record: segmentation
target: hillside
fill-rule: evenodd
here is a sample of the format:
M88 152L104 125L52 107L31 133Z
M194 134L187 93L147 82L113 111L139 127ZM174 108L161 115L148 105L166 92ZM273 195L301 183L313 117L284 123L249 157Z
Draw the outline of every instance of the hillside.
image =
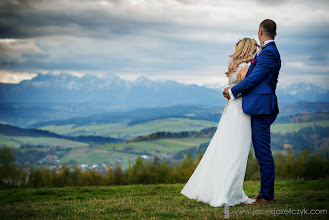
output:
M329 112L327 111L323 111L325 112L316 112L306 113L302 113L291 115L278 117L275 121L274 124L298 123L309 122L317 121L328 120L329 118Z
M61 120L51 121L47 121L39 123L36 123L30 126L36 128L48 125L68 125L73 124L77 126L92 125L101 125L115 123L125 123L130 126L154 120L158 119L162 119L172 117L177 117L202 120L215 121L219 120L221 111L217 107L213 106L189 105L175 105L171 106L149 108L140 108L128 111L120 112L113 112L91 115L87 117L77 117Z
M175 133L167 132L158 132L151 134L134 138L126 142L120 143L115 143L103 145L81 146L77 146L66 149L65 147L56 148L37 146L22 147L16 153L19 163L24 165L26 161L42 165L46 162L52 164L72 163L81 164L87 164L92 165L105 163L114 166L117 161L123 168L127 168L129 163L134 161L138 156L142 156L147 159L152 159L155 154L160 158L171 160L174 159L179 160L183 158L186 153L191 152L194 158L199 151L205 151L217 127L212 127L196 132L179 132ZM329 127L327 123L327 127L311 127L301 128L298 132L284 133L272 133L272 152L284 152L288 147L297 154L301 153L304 149L308 149L312 152L318 152L324 155L329 152L328 143L328 137ZM59 163L55 163L50 161L43 161L42 158L55 153L58 157ZM36 154L39 152L44 152L32 161L29 159L31 154ZM25 152L21 155L19 152Z
M218 122L215 122L206 120L192 119L183 117L167 117L169 118L156 119L138 123L138 124L129 125L129 123L117 123L103 124L85 125L81 126L73 124L63 125L52 125L41 127L38 129L51 131L63 135L73 136L84 135L95 135L99 136L120 138L127 139L133 138L137 136L150 134L154 132L169 131L173 132L190 131L198 131L208 127L217 126Z
M131 108L128 106L113 107L106 105L94 103L51 103L10 103L0 104L0 121L22 127L29 128L36 128L49 125L62 125L71 124L86 125L95 124L118 123L129 123L134 124L167 117L182 117L194 119L209 120L217 123L225 106L218 103L211 105L199 105L195 104L191 105L177 105L153 107L141 108ZM328 112L329 106L329 102L299 102L301 103L283 104L279 104L280 112L279 117L304 113L321 112Z
M22 144L28 144L56 146L83 146L93 144L101 144L122 142L124 140L109 137L95 136L79 136L73 137L60 135L52 132L36 129L26 129L11 125L5 124L0 124L0 133L1 137L0 145L11 143L15 146Z
M191 152L196 157L198 150L205 151L218 125L214 122L202 120L194 120L187 118L163 118L139 123L130 126L116 123L107 125L79 126L70 125L60 126L49 126L44 128L51 129L52 132L37 129L25 129L7 125L0 125L0 145L7 145L17 147L16 155L20 164L33 163L42 165L46 163L56 164L67 163L87 164L91 165L104 163L113 165L117 162L125 169L130 161L134 161L137 156L143 155L148 159L157 154L160 158L173 159L181 159L186 152ZM298 114L293 116L283 117L271 126L272 136L272 151L284 151L288 148L297 153L301 152L305 149L309 149L312 152L318 152L324 154L329 151L328 141L329 125L329 113L313 113L309 114ZM46 160L47 155L57 155L58 162ZM114 137L127 138L126 142L113 138L107 138L108 135ZM53 132L61 132L64 134L57 134ZM110 141L118 141L116 144Z
M203 129L207 123L207 126L213 126L219 122L223 109L215 106L181 105L174 106L147 108L143 108L122 112L114 112L92 115L85 117L77 117L61 120L41 122L28 126L34 128L39 128L64 135L76 136L79 135L94 135L116 137L123 137L132 138L131 137L159 131L183 131L178 129L175 123L184 124L186 131L191 130L200 130L191 126L186 126L190 123L195 124L200 124ZM298 103L294 104L288 104L280 106L280 113L275 123L305 122L313 120L329 119L328 113L329 103ZM167 127L166 122L167 118L180 118L181 122L173 122ZM158 124L158 128L151 128L154 124ZM293 121L293 119L298 117L302 119ZM307 121L301 117L308 117ZM139 133L137 130L143 130ZM314 118L316 114L318 118ZM186 118L186 123L184 122ZM136 128L141 127L141 129Z

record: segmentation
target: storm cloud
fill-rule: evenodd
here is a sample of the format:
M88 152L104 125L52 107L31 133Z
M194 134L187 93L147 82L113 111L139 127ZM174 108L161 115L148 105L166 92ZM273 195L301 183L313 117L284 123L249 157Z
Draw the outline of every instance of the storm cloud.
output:
M290 0L272 1L224 1L163 0L159 1L125 0L81 0L77 1L11 0L0 1L0 69L1 79L6 79L5 74L18 76L11 79L28 78L28 73L33 74L40 72L66 72L74 74L83 74L87 73L102 75L109 73L114 73L124 78L133 79L140 75L145 75L153 79L169 79L189 83L201 84L207 82L218 82L225 83L227 79L224 74L227 68L228 56L233 52L236 41L244 37L252 37L257 39L258 24L267 17L276 21L278 27L276 41L281 54L282 64L279 82L301 81L307 79L312 82L324 86L328 83L329 63L328 47L329 29L328 1L294 1Z

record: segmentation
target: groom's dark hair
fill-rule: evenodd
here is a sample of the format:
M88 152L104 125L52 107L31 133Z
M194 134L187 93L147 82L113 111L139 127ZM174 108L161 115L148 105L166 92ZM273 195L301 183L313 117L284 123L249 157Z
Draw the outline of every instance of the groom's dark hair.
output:
M260 23L260 28L261 26L265 33L265 34L272 38L273 40L276 35L276 24L273 20L269 19L266 19Z

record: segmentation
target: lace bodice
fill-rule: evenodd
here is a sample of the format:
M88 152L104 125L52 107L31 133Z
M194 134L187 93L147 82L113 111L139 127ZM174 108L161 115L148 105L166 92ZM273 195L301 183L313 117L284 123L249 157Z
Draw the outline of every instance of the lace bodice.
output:
M243 69L247 64L248 66L248 63L242 63L238 65L236 69L236 71L232 72L228 77L229 83L229 87L231 87L231 88L236 85L240 82L242 81L238 80L237 75L238 77L238 74L242 68Z
M249 65L249 63L242 63L238 65L235 71L231 73L228 77L228 83L231 88L236 85L240 83L242 81L237 78L238 74L242 68L243 68L247 65ZM227 107L229 103L231 103L237 107L237 109L244 114L242 107L242 96L240 96L234 99L232 99L228 100L224 108L223 114L227 112Z

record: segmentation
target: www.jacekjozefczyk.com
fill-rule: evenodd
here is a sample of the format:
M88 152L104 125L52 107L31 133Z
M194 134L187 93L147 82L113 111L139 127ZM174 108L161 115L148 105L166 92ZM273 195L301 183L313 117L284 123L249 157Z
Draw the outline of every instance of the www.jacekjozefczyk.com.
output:
M227 218L228 218L230 214L234 215L236 214L241 215L245 214L252 215L269 214L274 215L288 214L299 215L326 215L328 214L328 210L326 209L314 209L308 210L304 208L305 209L291 209L293 208L285 209L277 209L273 208L265 209L257 209L237 210L229 210L229 206L225 206L224 209L224 217Z

